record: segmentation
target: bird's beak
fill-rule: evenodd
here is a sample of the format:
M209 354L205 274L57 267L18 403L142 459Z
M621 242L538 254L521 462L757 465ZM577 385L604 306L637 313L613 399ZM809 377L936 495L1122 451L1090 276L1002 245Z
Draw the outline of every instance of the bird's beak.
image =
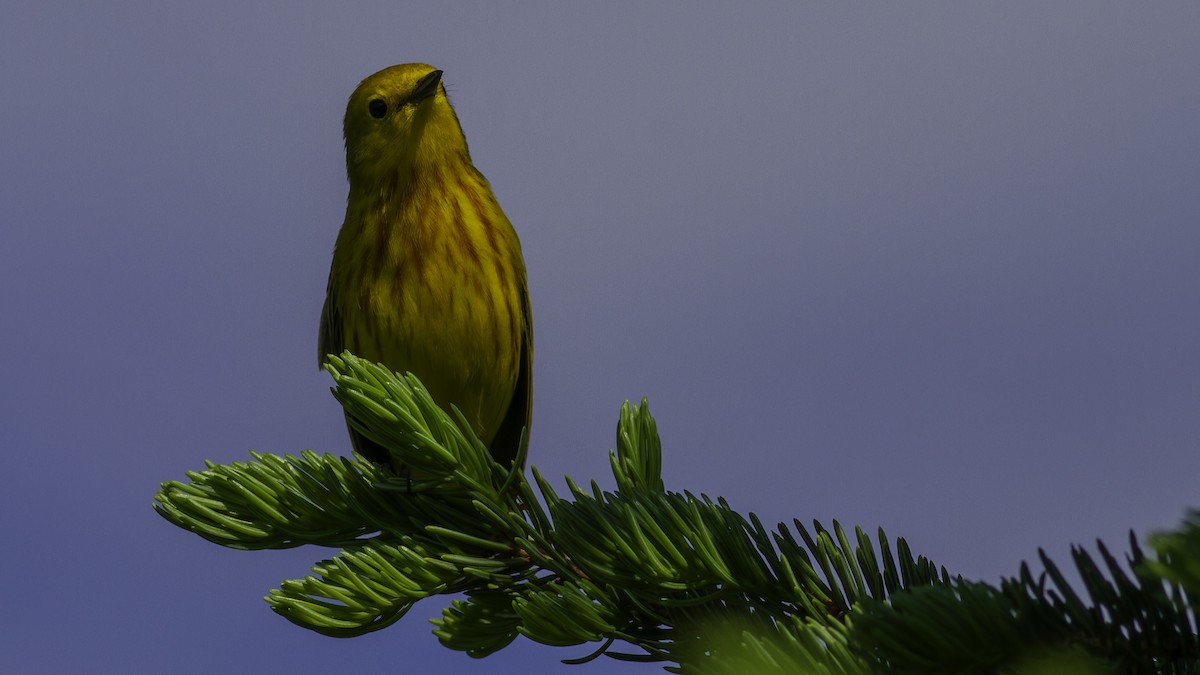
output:
M418 103L426 99L433 97L436 93L442 77L443 71L439 70L434 70L417 81L409 100L413 103Z

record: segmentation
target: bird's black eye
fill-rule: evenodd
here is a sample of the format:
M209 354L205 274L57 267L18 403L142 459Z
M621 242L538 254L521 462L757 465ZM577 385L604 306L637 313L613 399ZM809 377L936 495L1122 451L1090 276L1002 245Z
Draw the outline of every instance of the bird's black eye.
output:
M376 119L381 119L386 116L388 109L387 103L381 99L376 98L370 100L368 103L368 111L371 116Z

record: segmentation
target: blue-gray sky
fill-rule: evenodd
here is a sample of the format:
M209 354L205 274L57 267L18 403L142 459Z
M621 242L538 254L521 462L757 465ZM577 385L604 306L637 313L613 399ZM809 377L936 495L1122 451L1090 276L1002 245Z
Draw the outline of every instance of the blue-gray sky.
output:
M348 642L319 637L278 619L259 598L281 579L300 576L325 550L243 553L218 548L165 523L150 508L156 485L204 462L247 459L246 452L346 451L340 413L315 365L316 324L345 195L340 125L345 99L363 76L392 63L423 60L441 67L474 154L524 241L537 332L532 462L548 475L611 483L606 463L620 401L649 395L664 441L667 486L721 496L771 522L794 517L883 527L954 572L994 582L1044 547L1063 560L1068 544L1102 538L1124 551L1124 534L1171 527L1200 496L1200 75L1200 7L1194 3L606 3L602 5L373 2L354 7L266 3L131 2L112 5L9 0L0 11L0 307L5 385L0 389L0 432L7 477L0 510L6 607L0 623L0 671L55 672L658 672L657 668L604 661L572 669L557 662L587 652L521 643L481 663L439 647L425 622L443 603L425 601L395 628Z

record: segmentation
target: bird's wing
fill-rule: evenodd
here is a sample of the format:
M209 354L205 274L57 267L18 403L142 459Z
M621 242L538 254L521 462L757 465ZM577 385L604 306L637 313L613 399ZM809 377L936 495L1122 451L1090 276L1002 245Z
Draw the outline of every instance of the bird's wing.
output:
M327 362L329 354L340 355L344 349L343 322L334 299L333 284L333 277L331 272L326 299L321 313L318 337L318 363L321 367ZM346 419L351 443L354 450L371 461L382 464L390 463L390 453L380 445L363 436L355 430L348 413Z
M508 409L498 428L490 449L491 455L502 465L512 462L518 455L522 430L530 428L532 401L532 373L533 341L532 320L527 286L522 282L520 297L522 317L522 333L520 337L520 353L517 378L511 401Z
M322 367L326 363L328 354L340 355L344 348L341 316L334 302L333 276L331 271L325 302L321 312L318 336L318 368Z

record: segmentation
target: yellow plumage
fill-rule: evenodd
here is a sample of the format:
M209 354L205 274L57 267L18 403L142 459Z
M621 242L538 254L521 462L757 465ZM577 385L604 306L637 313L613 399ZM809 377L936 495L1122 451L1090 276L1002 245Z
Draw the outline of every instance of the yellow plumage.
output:
M518 237L496 200L486 179L472 164L462 130L441 83L441 72L426 64L402 64L366 77L350 97L344 121L349 192L345 219L336 242L319 332L319 361L346 349L400 372L411 371L420 378L440 407L458 406L499 462L514 459L522 428L529 426L531 403L532 328L524 265ZM374 462L388 463L387 452L350 430L355 449Z

